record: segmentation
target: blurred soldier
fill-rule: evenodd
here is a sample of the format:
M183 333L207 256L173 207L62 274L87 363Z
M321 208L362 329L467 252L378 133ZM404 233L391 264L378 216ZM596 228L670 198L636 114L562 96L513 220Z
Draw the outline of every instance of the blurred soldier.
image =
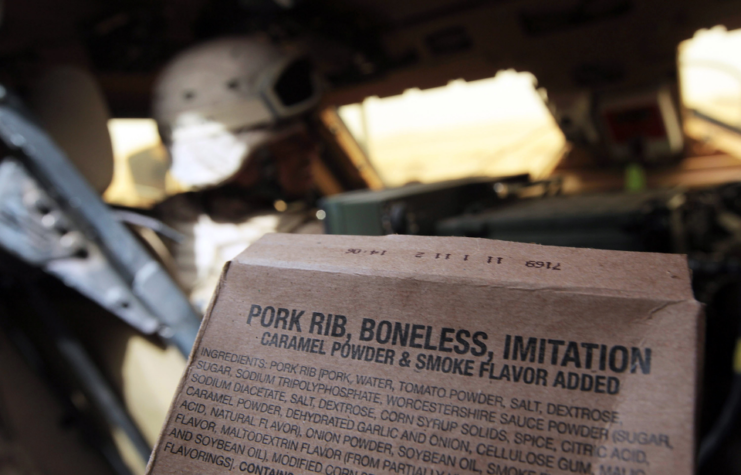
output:
M313 187L311 164L319 152L319 143L305 123L306 115L316 107L320 98L319 82L308 61L255 37L241 37L218 40L198 46L179 55L164 69L155 86L154 113L162 138L171 153L171 175L190 191L170 198L158 206L160 218L185 235L185 240L173 249L179 279L194 304L203 311L216 287L223 264L267 232L321 232L321 227L305 203Z

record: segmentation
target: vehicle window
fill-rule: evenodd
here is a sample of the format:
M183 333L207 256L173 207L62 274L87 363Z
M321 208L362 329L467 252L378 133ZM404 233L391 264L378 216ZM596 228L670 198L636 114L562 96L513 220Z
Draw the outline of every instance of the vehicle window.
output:
M727 31L725 27L719 26L711 29L698 31L692 39L682 42L678 50L678 58L682 101L685 108L685 130L688 135L700 141L709 143L719 149L737 156L741 156L741 56L737 55L741 47L741 30Z
M494 176L529 173L538 178L549 174L563 154L566 144L564 137L544 103L541 91L537 90L535 78L531 74L503 71L492 78L469 82L458 80L450 82L447 86L425 90L411 89L400 95L385 98L371 97L360 103L340 107L340 114L357 140L364 148L387 186L398 186L413 182L430 182L472 176Z

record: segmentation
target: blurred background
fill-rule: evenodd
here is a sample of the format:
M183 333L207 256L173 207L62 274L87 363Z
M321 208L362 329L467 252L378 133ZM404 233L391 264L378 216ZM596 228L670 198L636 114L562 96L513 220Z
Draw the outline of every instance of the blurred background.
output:
M741 399L741 378L733 368L741 312L741 0L623 0L27 0L0 4L0 319L0 474L93 473L141 474L159 432L222 265L267 231L370 235L401 234L459 236L628 251L681 253L688 255L696 298L708 306L700 421L700 473L741 474L741 436L737 422ZM259 68L249 61L265 56Z

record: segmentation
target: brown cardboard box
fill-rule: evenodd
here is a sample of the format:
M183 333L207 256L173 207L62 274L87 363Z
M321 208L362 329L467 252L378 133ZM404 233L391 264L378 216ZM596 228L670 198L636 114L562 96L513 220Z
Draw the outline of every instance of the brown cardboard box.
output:
M594 474L598 475L691 474L695 461L695 415L703 309L693 298L686 261L682 256L572 249L459 238L268 235L228 265L192 353L189 365L149 465L149 474L215 474L231 472L265 475L312 473L330 475L396 474L411 475L485 474L492 475Z

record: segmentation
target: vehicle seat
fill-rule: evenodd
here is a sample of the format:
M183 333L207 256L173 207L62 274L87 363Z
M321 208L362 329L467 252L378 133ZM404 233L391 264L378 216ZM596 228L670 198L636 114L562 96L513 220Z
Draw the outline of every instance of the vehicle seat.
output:
M114 156L108 126L110 113L101 90L93 76L85 70L71 66L59 66L47 70L32 85L28 99L29 105L41 124L55 141L66 153L78 170L97 191L102 194L111 182L113 175Z

